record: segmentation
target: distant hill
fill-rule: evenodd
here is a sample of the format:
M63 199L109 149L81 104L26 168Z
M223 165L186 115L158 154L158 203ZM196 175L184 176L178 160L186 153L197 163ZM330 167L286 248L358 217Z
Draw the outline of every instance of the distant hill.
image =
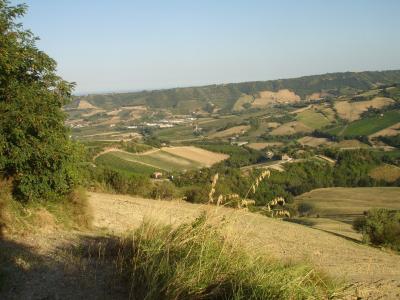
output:
M237 83L180 88L126 93L95 94L76 97L74 103L69 107L77 108L82 99L86 104L90 104L102 109L110 110L123 106L144 105L150 108L166 108L176 113L188 113L198 110L211 111L217 109L223 112L232 111L234 107L246 103L250 108L253 100L255 104L265 103L265 105L285 102L285 98L282 98L283 91L293 92L287 102L331 97L350 94L388 84L400 83L400 70L385 71L347 72L308 76L296 78ZM242 103L236 102L244 97L249 97ZM266 93L269 98L264 98Z

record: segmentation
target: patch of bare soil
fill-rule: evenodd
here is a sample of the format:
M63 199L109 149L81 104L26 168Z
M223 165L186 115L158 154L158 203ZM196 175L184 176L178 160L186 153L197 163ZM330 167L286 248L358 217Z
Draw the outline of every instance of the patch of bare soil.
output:
M85 100L80 100L78 105L77 108L78 109L83 109L81 110L88 109L94 109L98 110L99 108L93 105L87 101Z
M363 112L367 111L370 107L378 109L394 103L393 99L382 97L375 97L374 99L366 101L351 102L347 101L340 101L335 103L335 108L340 118L352 121L358 120Z
M255 107L263 107L274 104L281 103L292 103L297 102L301 100L300 97L293 92L287 89L283 89L276 92L269 91L265 91L259 92L259 93L258 97L253 101L252 106Z

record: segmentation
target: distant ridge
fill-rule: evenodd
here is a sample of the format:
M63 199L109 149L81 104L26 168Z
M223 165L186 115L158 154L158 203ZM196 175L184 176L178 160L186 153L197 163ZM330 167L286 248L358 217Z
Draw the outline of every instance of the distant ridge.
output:
M374 71L352 72L329 73L318 75L312 75L295 78L222 84L217 84L194 87L187 87L153 90L148 90L133 92L91 94L84 96L76 96L75 101L71 106L78 105L79 100L84 100L97 107L105 109L114 109L122 106L145 105L151 108L167 108L173 110L178 113L188 113L195 109L206 109L208 104L219 107L221 111L231 111L236 101L241 97L245 95L256 96L259 92L266 91L270 91L275 92L284 89L292 91L303 100L309 97L315 93L323 93L327 95L337 96L350 94L384 85L390 85L400 83L400 70L389 70L387 71Z

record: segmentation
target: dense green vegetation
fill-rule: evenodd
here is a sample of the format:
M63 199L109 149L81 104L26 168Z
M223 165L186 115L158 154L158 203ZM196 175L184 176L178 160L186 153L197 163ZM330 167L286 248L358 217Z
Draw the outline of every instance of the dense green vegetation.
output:
M188 113L200 108L207 109L207 105L211 102L224 111L231 111L236 101L245 94L252 95L265 90L276 91L280 89L289 89L293 91L303 99L315 92L327 91L334 96L346 94L350 94L375 87L379 84L392 84L400 82L400 71L385 71L381 72L362 72L354 73L350 72L308 76L298 78L251 82L237 83L218 85L212 85L200 87L177 88L173 89L148 91L128 93L90 95L76 98L86 100L96 106L107 109L111 109L116 107L134 105L146 105L152 108L172 108L173 112Z
M383 116L379 115L374 116L361 119L353 122L347 125L328 130L331 134L342 135L348 137L361 136L365 136L369 135L386 128L397 123L400 119L400 110L393 110L393 111L384 112Z
M137 174L150 175L157 170L161 170L149 166L132 161L128 161L115 155L111 153L107 153L98 157L95 162L98 165L106 166L112 169L130 174Z
M74 188L78 180L78 164L81 158L78 148L69 138L69 132L64 125L65 115L61 108L69 102L73 85L65 81L56 75L56 62L36 47L36 38L30 31L26 31L15 22L26 12L26 6L20 5L14 7L8 6L8 2L0 0L0 43L1 47L0 64L0 172L4 177L13 179L13 192L16 197L24 200L52 198L67 194Z
M379 246L389 247L395 250L400 251L400 211L397 211L385 209L376 209L367 212L365 216L358 218L354 220L353 225L354 229L355 229L363 234L363 240L368 243Z

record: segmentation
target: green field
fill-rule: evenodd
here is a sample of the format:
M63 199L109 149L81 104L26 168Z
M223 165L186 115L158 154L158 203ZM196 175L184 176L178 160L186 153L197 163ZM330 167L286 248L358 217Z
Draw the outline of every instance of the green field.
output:
M348 137L365 135L366 136L375 133L379 131L395 124L400 120L400 110L395 110L393 111L389 111L384 113L383 117L379 116L370 117L355 121L347 125L342 126L333 128L327 131L332 134L346 136Z
M319 129L331 123L330 122L323 114L309 109L304 111L297 114L297 120L301 122L311 128L315 129Z
M136 174L149 175L158 170L159 169L135 162L125 160L117 156L113 153L107 153L98 157L95 162L99 165L105 166L118 171L121 171L128 174Z
M117 151L104 154L97 158L96 161L114 168L131 172L140 172L143 170L146 174L150 174L156 170L160 170L169 172L186 170L200 168L202 165L194 161L180 157L164 151L160 150L150 154L140 155Z

